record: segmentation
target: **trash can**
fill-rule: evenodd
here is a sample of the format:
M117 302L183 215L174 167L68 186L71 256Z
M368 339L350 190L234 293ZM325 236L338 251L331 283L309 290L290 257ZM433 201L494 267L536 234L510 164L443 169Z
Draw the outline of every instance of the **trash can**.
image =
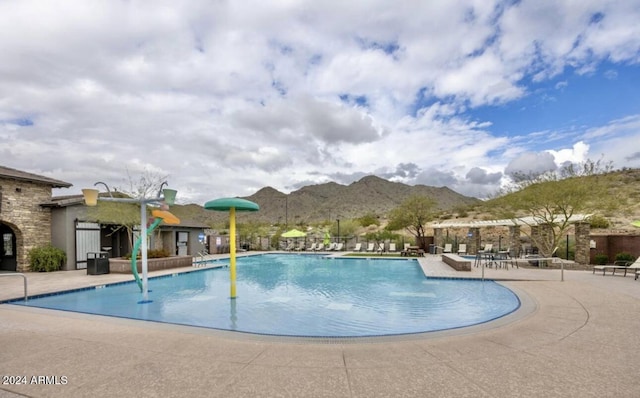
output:
M92 275L109 274L109 263L108 252L88 252L87 255L87 275Z
M435 244L429 244L429 253L432 254L437 254L436 252L436 248Z

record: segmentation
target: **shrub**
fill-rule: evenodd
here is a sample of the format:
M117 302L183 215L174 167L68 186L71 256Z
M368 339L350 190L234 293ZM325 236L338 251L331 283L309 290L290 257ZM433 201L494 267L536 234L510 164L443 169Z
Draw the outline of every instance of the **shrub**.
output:
M635 257L631 254L626 252L623 252L616 254L615 259L617 261L626 261L631 262L635 261Z
M590 227L595 229L598 228L609 228L610 224L610 223L607 218L604 217L599 215L594 215L589 219L590 225Z
M605 254L596 254L594 257L595 264L599 265L603 265L608 263L608 256Z
M147 252L147 257L148 259L153 258L157 258L170 257L171 255L169 251L165 249L149 249ZM131 253L126 254L128 255L123 256L123 258L127 259L131 259ZM141 257L141 252L138 252L138 254L137 258L140 259Z
M30 265L30 270L34 272L48 272L60 270L66 259L66 253L62 250L51 245L50 243L44 246L31 248L28 253L28 257Z

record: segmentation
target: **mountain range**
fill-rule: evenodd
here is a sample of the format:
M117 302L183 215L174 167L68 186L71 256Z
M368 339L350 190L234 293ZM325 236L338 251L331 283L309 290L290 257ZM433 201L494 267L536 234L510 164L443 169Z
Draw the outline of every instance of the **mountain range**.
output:
M384 218L391 211L412 195L427 196L435 200L437 210L446 210L473 205L480 200L462 195L446 187L435 187L423 185L412 186L401 183L389 181L376 176L368 176L348 185L343 185L333 182L307 186L287 194L270 187L264 187L253 194L244 198L260 205L260 211L246 215L239 212L238 219L269 223L285 223L290 225L319 222L338 219L352 219L368 215ZM209 221L218 222L226 220L228 216L223 213L206 211L200 215L196 205L187 205L175 214L182 213L189 219L207 223L202 217ZM183 212L189 211L188 215Z

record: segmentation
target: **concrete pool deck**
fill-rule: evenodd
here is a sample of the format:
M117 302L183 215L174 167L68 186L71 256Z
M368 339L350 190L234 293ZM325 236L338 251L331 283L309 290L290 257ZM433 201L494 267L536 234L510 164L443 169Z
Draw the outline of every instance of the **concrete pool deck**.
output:
M242 397L511 397L635 397L640 396L640 378L635 371L640 365L640 283L631 276L603 276L590 271L566 270L561 283L559 269L509 269L485 269L486 279L497 279L520 294L529 305L509 322L500 321L444 333L440 332L394 338L313 341L308 339L264 338L243 334L2 304L0 312L0 397L100 397L104 396L169 397L227 396ZM29 295L129 280L131 275L86 275L85 271L27 274ZM427 256L419 261L429 276L480 278L482 270L475 268L470 272L454 272L435 256ZM22 296L22 278L0 277L0 300ZM27 384L15 384L26 378Z

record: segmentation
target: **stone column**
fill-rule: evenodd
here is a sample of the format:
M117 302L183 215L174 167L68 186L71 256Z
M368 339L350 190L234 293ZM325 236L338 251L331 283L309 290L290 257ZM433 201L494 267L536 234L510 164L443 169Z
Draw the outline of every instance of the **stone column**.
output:
M578 222L574 224L575 228L575 259L576 263L586 265L590 263L590 224L586 222Z
M474 227L468 229L467 239L468 243L467 252L469 254L476 254L480 248L481 243L481 239L480 228Z
M441 228L434 228L434 245L436 245L438 247L442 247L444 246L443 233L443 229Z
M508 243L510 252L509 254L514 257L519 255L521 251L520 236L520 226L509 226L509 234Z

